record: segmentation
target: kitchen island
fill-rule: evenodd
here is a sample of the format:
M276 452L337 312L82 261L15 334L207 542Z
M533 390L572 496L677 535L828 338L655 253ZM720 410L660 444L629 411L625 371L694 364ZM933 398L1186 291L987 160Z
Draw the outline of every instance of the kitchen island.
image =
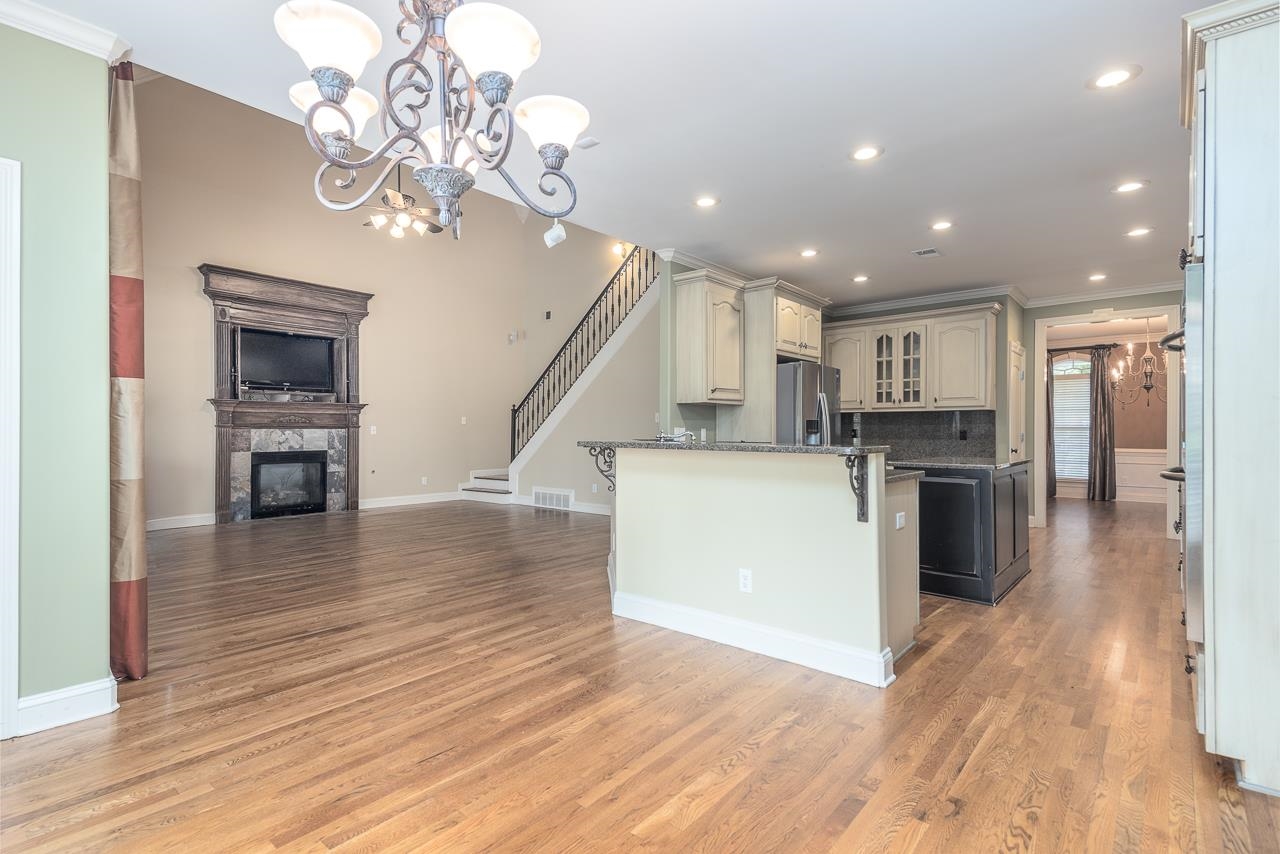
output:
M745 443L680 443L639 441L581 441L616 492L609 571L614 614L742 648L881 687L893 682L893 661L914 645L914 627L918 623L919 571L916 496L918 472L886 472L886 446L804 446Z
M995 606L1030 570L1028 476L1030 461L998 462L994 458L971 457L927 457L891 461L894 470L911 469L923 472L919 493L921 534L919 555L921 592Z

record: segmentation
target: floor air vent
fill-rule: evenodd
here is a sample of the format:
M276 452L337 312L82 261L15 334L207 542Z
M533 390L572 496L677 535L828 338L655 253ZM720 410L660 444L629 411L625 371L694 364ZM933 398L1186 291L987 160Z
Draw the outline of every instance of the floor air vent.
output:
M922 249L912 250L912 254L918 257L924 258L939 257L943 254L936 248L931 247Z
M573 491L538 487L533 488L533 503L535 507L568 511L572 504Z

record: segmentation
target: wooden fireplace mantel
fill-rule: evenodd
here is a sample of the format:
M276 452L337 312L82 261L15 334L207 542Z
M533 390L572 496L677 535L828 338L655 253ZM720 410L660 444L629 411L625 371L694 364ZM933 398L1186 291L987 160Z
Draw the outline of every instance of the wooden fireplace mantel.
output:
M203 291L213 303L215 332L215 395L208 400L215 414L215 506L218 523L233 521L232 467L233 441L243 451L250 430L324 430L345 432L345 501L340 502L343 509L358 510L360 416L365 404L359 401L359 324L368 314L368 302L374 295L204 263L198 268L204 279ZM237 375L239 330L244 327L324 337L333 339L334 391L322 400L240 400L241 390Z

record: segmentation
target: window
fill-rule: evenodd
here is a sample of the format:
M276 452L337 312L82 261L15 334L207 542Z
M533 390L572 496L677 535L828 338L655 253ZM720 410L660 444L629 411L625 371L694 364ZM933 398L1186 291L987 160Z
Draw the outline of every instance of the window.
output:
M1054 383L1053 388L1053 438L1055 457L1055 472L1059 479L1088 479L1090 432L1090 361L1069 356L1053 362Z

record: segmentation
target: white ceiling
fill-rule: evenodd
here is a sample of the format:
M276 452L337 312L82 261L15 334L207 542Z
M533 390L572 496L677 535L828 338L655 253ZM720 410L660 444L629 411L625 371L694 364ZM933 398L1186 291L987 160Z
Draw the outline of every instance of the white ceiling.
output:
M541 60L520 79L515 98L542 93L566 94L588 105L599 147L574 153L567 164L581 191L573 222L655 248L674 247L754 276L777 275L844 304L992 286L1016 286L1032 298L1137 287L1180 280L1176 259L1185 231L1188 135L1178 124L1180 17L1206 0L1075 0L1052 2L897 0L697 0L505 0L534 23L544 40ZM163 0L42 0L45 4L113 31L134 45L134 60L158 71L297 122L285 90L307 75L299 59L276 38L271 21L276 0L222 0L194 5ZM348 0L381 23L385 46L359 82L371 91L401 49L392 32L398 19L395 0ZM1108 67L1130 63L1144 66L1141 76L1114 91L1090 91L1084 83ZM537 156L521 140L514 171L531 187ZM885 146L885 156L868 164L849 161L850 148L865 141ZM1129 177L1152 181L1150 188L1128 196L1112 195L1108 187ZM253 140L228 141L228 158L253 157ZM479 189L511 197L497 175L481 174ZM724 200L710 211L694 208L693 198L706 192ZM1124 232L1141 224L1157 228L1146 239L1125 238ZM918 260L911 249L939 247L944 257ZM928 228L939 217L956 224L944 234ZM797 255L807 245L821 250L811 261ZM872 276L864 285L849 283L855 271ZM1087 282L1093 272L1108 273L1104 283Z

